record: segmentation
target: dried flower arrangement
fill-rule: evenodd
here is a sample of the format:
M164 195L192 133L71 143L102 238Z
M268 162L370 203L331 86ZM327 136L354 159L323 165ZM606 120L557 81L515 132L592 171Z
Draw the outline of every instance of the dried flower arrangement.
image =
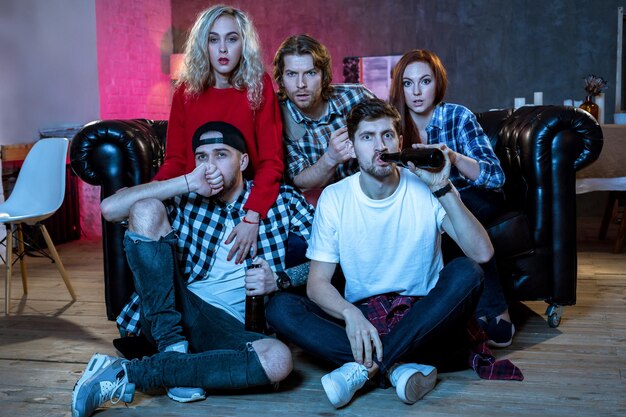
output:
M600 94L603 90L607 88L607 81L602 77L591 74L584 78L585 84L585 90L589 95L596 96Z

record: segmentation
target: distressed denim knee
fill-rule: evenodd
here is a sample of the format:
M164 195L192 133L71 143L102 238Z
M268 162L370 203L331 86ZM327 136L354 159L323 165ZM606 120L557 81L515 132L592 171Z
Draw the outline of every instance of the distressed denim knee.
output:
M169 345L185 340L182 335L181 316L176 307L175 287L174 283L178 267L175 253L177 240L173 231L158 241L154 241L127 230L124 240L124 245L129 266L133 274L134 285L141 301L141 325L149 339L153 340L158 350L162 351Z

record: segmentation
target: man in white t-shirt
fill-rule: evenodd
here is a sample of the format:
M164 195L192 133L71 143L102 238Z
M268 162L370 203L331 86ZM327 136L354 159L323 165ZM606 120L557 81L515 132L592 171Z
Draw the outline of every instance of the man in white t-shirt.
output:
M307 255L311 260L306 297L283 293L273 297L267 310L268 322L283 336L314 355L342 366L322 378L322 385L331 403L338 408L346 405L367 380L375 376L381 385L391 382L401 400L412 405L435 386L437 372L435 366L410 363L415 361L438 365L437 354L454 345L463 345L467 322L472 316L482 289L483 274L479 264L493 257L493 248L485 230L464 205L449 180L450 164L448 159L441 172L431 172L409 165L408 169L380 160L381 153L400 151L402 138L398 135L400 116L392 106L380 99L370 99L355 106L347 116L348 131L361 171L326 188L319 199ZM442 232L448 233L464 251L467 257L457 258L444 267L440 247ZM338 264L342 267L346 282L344 296L330 283Z

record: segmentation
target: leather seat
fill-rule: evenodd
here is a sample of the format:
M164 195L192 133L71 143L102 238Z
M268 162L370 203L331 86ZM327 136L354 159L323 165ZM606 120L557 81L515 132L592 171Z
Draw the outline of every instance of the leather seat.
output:
M602 146L602 130L596 121L587 113L576 108L560 106L528 106L514 111L510 109L477 113L477 118L490 140L506 174L504 190L510 210L487 228L494 243L498 264L506 293L510 300L545 300L548 304L548 323L555 328L560 322L562 306L575 304L577 277L575 172L598 159ZM72 168L79 177L90 184L101 186L101 199L122 188L150 181L163 161L167 121L134 120L104 120L87 124L72 140L70 155ZM113 321L127 301L133 289L133 280L127 264L122 245L124 226L103 221L103 238L105 293L108 318Z

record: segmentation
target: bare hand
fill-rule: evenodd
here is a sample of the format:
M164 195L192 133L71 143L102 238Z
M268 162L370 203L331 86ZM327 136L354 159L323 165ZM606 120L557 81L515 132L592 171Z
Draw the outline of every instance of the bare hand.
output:
M375 351L377 360L382 362L383 356L383 345L377 330L364 316L356 307L345 316L346 331L351 347L354 359L357 363L362 364L368 368L373 367L373 355Z
M259 257L253 260L253 265L258 265L258 267L247 269L245 279L244 287L245 287L247 296L262 295L272 293L278 289L276 283L277 276L264 258Z
M210 197L217 194L223 190L224 183L222 174L216 166L212 164L203 163L198 166L190 173L185 176L189 187L189 192L194 192L205 197Z
M447 155L450 161L451 165L455 165L458 154L458 153L449 148L446 144L440 143L441 144L433 145L439 148L444 154L445 155Z
M252 224L244 222L243 219L240 223L236 225L234 229L228 237L224 244L230 244L234 239L234 242L227 256L227 261L230 261L234 257L236 257L235 262L237 264L241 264L247 256L255 257L257 252L257 243L259 224Z
M450 157L450 152L452 152L447 146L443 145L449 152L445 152L441 147L441 144L434 144L430 145L420 144L414 144L413 148L437 148L442 150L445 160L443 168L439 172L434 172L430 170L418 168L410 161L408 163L408 169L412 172L433 191L441 188L448 184L451 166Z
M333 162L336 165L346 162L355 157L354 149L351 141L348 135L347 127L343 127L334 131L331 136L328 148L326 152L328 156Z

